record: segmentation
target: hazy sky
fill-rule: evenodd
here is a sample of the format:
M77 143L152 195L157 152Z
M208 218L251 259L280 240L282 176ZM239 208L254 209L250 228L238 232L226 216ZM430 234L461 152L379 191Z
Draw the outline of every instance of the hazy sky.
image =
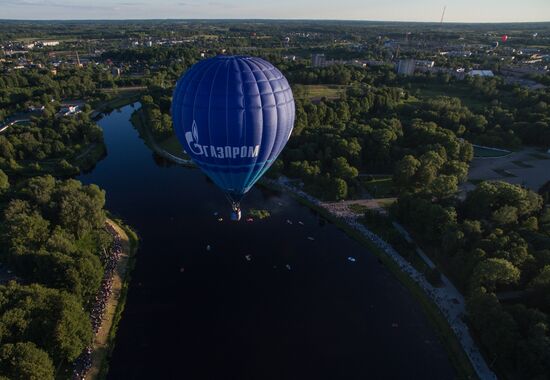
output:
M439 21L443 7L447 5L445 21L452 22L505 22L550 21L550 0L375 0L263 0L170 0L166 1L140 0L0 0L0 19L111 19L192 18L260 18L283 19L332 19L418 21Z

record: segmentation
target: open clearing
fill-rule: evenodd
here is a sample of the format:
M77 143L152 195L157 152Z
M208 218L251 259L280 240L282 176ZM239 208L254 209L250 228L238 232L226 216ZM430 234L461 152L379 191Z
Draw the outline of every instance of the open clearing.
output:
M306 97L313 101L314 100L319 100L324 97L328 99L339 99L340 95L344 93L347 86L341 85L303 85L299 87L304 90L304 95L302 98Z

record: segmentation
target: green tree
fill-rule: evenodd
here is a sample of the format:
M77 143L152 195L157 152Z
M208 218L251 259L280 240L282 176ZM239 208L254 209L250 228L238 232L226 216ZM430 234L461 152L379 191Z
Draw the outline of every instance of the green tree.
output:
M40 349L34 344L30 342L21 342L13 344L5 344L0 347L0 376L4 376L13 380L54 380L54 367L52 362L47 353Z
M480 262L474 270L472 279L474 286L484 286L493 292L497 285L505 285L519 282L520 272L512 263L504 259L496 258L490 258Z
M358 176L358 170L349 164L345 157L339 157L332 160L332 174L336 177L341 178L345 180L350 180Z
M415 176L421 165L421 162L411 155L406 155L402 160L398 161L395 165L393 180L393 182L397 185L405 188L414 187L414 180Z
M330 178L329 181L329 185L327 191L329 199L337 200L341 200L346 198L348 194L348 187L346 181L340 178Z
M453 196L458 190L458 180L455 176L449 175L440 175L429 185L430 192L436 197L441 200Z
M10 186L9 180L7 175L0 169L0 196L6 192L7 192Z
M22 286L12 282L6 286L0 286L0 341L5 342L24 341L33 342L40 348L45 350L54 361L65 360L70 362L76 359L82 351L91 341L93 334L89 319L81 304L76 297L67 293L37 285Z

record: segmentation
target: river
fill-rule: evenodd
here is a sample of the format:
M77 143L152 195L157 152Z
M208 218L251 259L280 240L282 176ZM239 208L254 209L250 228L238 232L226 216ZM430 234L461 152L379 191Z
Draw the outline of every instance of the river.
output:
M154 155L141 139L129 120L136 104L112 112L98 122L104 131L107 155L92 171L78 178L85 183L95 183L107 191L107 208L133 226L140 235L141 241L130 285L126 307L118 331L108 379L450 379L457 376L443 347L418 304L409 293L370 252L337 228L287 195L255 187L243 201L243 215L250 208L268 209L273 216L262 221L229 223L229 207L222 193L198 170L169 164ZM219 212L225 221L219 222L214 212Z

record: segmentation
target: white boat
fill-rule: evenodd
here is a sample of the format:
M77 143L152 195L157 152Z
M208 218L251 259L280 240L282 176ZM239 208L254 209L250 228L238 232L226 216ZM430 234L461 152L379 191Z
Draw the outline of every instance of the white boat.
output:
M354 262L357 260L353 257L350 256L347 258L349 260L347 261Z

